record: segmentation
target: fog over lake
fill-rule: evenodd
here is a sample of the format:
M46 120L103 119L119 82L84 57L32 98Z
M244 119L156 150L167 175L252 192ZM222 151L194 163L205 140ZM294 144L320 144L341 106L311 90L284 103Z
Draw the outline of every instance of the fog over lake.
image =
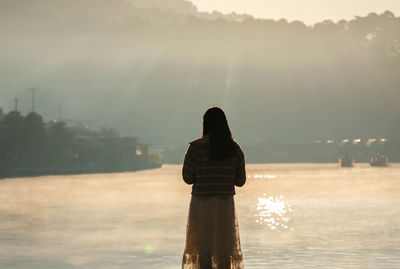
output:
M51 176L0 180L0 267L17 269L70 268L132 268L139 269L180 267L184 246L186 222L190 197L190 186L181 181L181 165L168 165L159 169L130 173L99 174L68 176ZM241 241L246 268L400 268L400 166L395 164L387 168L374 168L360 164L353 168L340 168L335 164L262 164L247 166L248 182L243 188L238 188L235 200L239 222Z

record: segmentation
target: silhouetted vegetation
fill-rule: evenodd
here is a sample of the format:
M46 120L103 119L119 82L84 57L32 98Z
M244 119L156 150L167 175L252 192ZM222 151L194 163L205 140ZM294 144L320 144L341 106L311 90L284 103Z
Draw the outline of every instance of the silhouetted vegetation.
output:
M88 137L69 127L63 121L52 121L46 124L39 114L32 112L23 117L20 112L12 111L4 116L4 118L0 123L0 177L11 176L69 173L78 173L124 171L131 171L141 169L158 167L160 163L159 156L149 151L146 145L138 143L137 138L131 137L120 137L117 130L107 125L101 127L99 131L93 131L98 137Z
M310 26L298 21L255 19L247 15L198 12L195 7L186 1L132 1L132 6L121 0L111 1L100 0L94 1L5 0L0 2L0 28L3 34L0 53L2 60L0 67L8 77L0 82L2 100L12 100L16 93L15 81L22 85L40 84L41 90L37 105L47 118L56 113L58 105L62 105L66 114L73 118L101 119L115 124L122 133L134 133L161 147L184 144L189 139L199 135L199 121L205 108L218 104L226 111L232 130L239 142L262 140L283 143L312 143L316 138L331 139L383 137L392 138L400 137L399 117L400 113L400 18L389 11L379 14L374 13L336 22L324 21Z

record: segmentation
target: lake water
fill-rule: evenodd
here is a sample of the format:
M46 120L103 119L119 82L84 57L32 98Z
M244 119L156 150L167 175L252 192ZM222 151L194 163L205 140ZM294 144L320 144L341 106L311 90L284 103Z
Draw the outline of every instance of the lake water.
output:
M53 176L0 180L0 268L48 269L93 268L97 269L126 268L144 269L159 268L180 268L182 254L184 249L186 219L190 198L190 187L181 180L181 165L167 165L159 169L129 173ZM340 168L335 164L267 164L247 166L248 181L243 188L237 188L236 203L245 268L400 268L400 163L387 168L373 168L366 164L358 164L353 168Z

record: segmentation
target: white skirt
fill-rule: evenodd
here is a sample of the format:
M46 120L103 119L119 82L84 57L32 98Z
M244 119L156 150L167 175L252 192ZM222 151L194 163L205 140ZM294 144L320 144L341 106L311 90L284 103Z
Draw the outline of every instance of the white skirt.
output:
M190 205L187 225L186 244L182 265L182 269L244 269L242 254L240 244L238 222L237 220L233 196L198 196L192 195Z

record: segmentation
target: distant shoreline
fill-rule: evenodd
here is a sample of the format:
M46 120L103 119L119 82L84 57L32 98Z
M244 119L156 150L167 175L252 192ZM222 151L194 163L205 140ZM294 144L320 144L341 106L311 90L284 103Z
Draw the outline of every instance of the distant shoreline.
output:
M49 176L68 175L76 175L108 173L116 173L131 172L135 172L145 170L149 170L154 169L161 168L161 165L154 165L143 168L133 169L108 170L104 169L90 170L79 169L73 170L60 170L56 171L52 170L20 171L9 171L0 173L0 180L5 179L19 178L30 177Z
M48 176L71 175L98 174L106 174L117 173L134 172L148 170L158 169L165 165L183 165L180 163L164 163L160 165L155 165L144 168L132 169L124 170L126 169L114 170L100 170L102 169L94 170L82 170L84 169L76 170L61 170L57 171L51 170L28 171L24 172L20 171L17 172L11 171L4 173L5 172L0 173L0 180L17 178L32 177ZM337 162L248 162L247 165L254 165L277 164L328 164L340 166ZM356 162L354 167L357 167L357 163L358 164L368 165L368 162ZM389 162L389 168L391 163L396 164L400 163L400 162Z
M339 166L338 162L322 162L302 161L293 161L283 162L275 161L277 162L272 161L270 162L246 162L246 164L338 164ZM355 165L360 164L369 164L369 162L365 161L361 161L357 162L356 160ZM181 163L164 163L161 165L179 165L183 163ZM400 163L400 161L392 161L394 162L389 162L389 166L390 164L391 163Z

